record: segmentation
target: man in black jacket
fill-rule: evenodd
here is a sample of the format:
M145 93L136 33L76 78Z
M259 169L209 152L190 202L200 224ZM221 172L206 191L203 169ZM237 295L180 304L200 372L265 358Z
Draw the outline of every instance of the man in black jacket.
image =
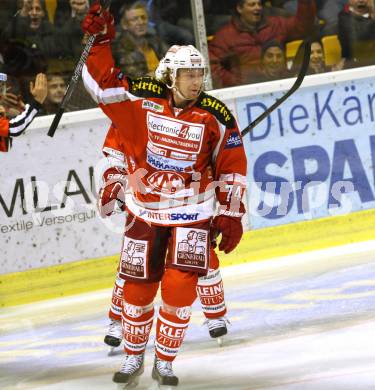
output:
M338 29L338 35L342 49L342 56L346 61L346 67L352 67L357 66L370 65L375 63L375 15L374 11L370 6L368 0L349 0L348 6L339 14Z

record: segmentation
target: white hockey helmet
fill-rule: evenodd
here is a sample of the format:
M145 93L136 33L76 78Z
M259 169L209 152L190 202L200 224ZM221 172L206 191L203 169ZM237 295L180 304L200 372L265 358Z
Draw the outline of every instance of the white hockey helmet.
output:
M204 76L207 72L207 67L206 62L203 56L194 46L190 45L185 46L173 45L168 50L165 56L161 59L157 68L155 72L155 77L160 81L166 82L165 81L166 74L169 74L171 79L172 85L168 87L174 87L176 78L178 69L204 69Z
M6 86L7 78L7 74L3 73L0 73L0 96L5 95L6 93Z

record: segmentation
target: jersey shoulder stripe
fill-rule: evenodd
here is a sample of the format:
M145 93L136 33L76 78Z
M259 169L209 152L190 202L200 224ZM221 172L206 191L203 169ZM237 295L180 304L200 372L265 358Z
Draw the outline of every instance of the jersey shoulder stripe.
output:
M236 124L234 117L226 105L218 99L212 96L202 92L197 102L196 106L211 113L219 122L227 128L234 128Z

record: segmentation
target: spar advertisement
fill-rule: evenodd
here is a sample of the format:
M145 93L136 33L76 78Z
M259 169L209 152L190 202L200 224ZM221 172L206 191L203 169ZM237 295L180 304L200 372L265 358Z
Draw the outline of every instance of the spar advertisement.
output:
M329 216L346 214L375 207L375 91L374 76L333 82L320 85L313 85L318 76L311 76L310 82L311 86L301 88L244 138L248 160L248 209L251 228L256 229ZM277 99L283 93L277 92L236 99L236 108L240 127L244 128Z

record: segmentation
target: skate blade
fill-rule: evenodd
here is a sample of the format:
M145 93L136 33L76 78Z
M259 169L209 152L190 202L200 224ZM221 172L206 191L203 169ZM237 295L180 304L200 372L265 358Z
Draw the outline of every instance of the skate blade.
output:
M219 347L222 347L224 344L224 337L219 337L216 339Z
M159 384L157 380L153 380L152 386L148 387L148 390L176 390L176 387L178 386L163 385Z
M117 387L118 390L122 390L133 389L137 387L139 383L139 379L140 379L137 375L132 381L125 384L118 384Z
M118 347L110 347L108 350L107 356L113 356L125 354L125 353L123 349L124 348Z

